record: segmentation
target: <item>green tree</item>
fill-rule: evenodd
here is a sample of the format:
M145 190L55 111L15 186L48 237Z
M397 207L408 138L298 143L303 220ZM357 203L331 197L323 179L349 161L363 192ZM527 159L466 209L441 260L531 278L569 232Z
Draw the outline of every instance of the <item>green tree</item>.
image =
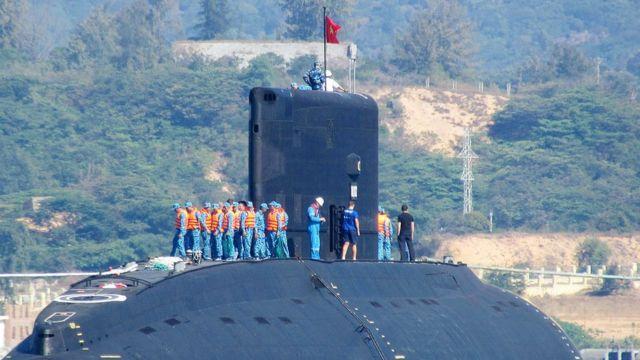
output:
M195 26L198 33L197 38L203 40L214 39L218 38L228 29L229 25L228 4L227 0L200 0L200 6L201 8L199 14L201 22Z
M118 53L117 33L113 18L109 15L104 7L97 7L90 15L87 19L78 25L73 34L71 39L66 47L55 49L52 53L51 57L55 70L60 70L68 68L82 68L91 65L107 65L111 63Z
M611 252L607 244L594 236L583 241L578 248L577 255L579 265L583 270L587 265L598 266L606 265Z
M20 41L19 39L21 22L26 11L27 2L24 0L0 0L0 49L5 48L14 48L18 47Z
M548 66L554 75L558 77L569 78L575 78L584 74L589 68L591 64L588 58L579 50L574 46L566 44L556 44L553 48Z
M636 76L640 77L640 51L638 52L637 52L627 61L626 66L627 71L631 73Z
M402 70L415 72L419 74L429 74L440 68L450 76L459 76L470 64L469 60L472 52L471 35L472 35L471 24L467 17L466 10L456 1L437 0L430 2L425 9L417 11L411 20L407 29L397 37L397 54L395 60Z
M119 51L115 59L115 65L120 68L127 69L145 69L150 68L163 61L167 55L167 47L162 35L162 30L163 20L167 10L166 4L166 0L156 0L152 1L142 0L138 0L129 7L125 9L116 17L116 25L118 37Z
M302 40L310 40L315 39L322 40L324 19L322 17L322 12L323 6L327 6L327 15L332 16L344 16L349 13L355 0L280 0L279 3L281 8L286 15L286 20L287 28L284 35L288 38Z

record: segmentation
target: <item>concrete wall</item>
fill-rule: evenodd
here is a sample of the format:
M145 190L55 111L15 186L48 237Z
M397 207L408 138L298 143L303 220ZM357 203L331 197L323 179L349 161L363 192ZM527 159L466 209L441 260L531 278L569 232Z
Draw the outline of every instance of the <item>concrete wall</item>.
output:
M288 64L292 59L305 55L315 55L322 63L323 55L323 42L293 42L271 41L177 41L172 44L172 51L175 61L183 63L190 62L198 58L205 61L212 62L228 56L239 58L241 68L247 66L250 60L262 54L273 53L283 57ZM327 44L327 54L328 68L348 68L347 50L348 44Z
M573 268L564 270L559 267L552 269L556 274L533 274L523 273L525 287L524 294L529 297L572 295L587 291L595 290L601 287L603 283L603 278L578 276L587 273L585 274L605 275L607 270L606 265L593 270L589 265L584 273L579 273L575 265ZM632 277L638 277L638 264L634 263L627 266L618 266L616 274ZM488 270L476 269L475 272L478 277L484 280L485 275L489 272ZM640 288L640 281L631 281L630 284L633 288ZM537 270L545 272L545 268Z

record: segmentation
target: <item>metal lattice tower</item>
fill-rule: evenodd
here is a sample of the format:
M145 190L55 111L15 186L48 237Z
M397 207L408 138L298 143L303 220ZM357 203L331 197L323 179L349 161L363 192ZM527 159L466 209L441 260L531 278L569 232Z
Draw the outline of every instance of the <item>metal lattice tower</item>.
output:
M462 150L460 152L456 157L463 159L463 170L460 179L462 180L464 188L464 199L463 214L467 214L473 211L472 187L473 177L473 172L472 168L474 159L480 158L473 151L471 145L471 133L468 127L465 130Z

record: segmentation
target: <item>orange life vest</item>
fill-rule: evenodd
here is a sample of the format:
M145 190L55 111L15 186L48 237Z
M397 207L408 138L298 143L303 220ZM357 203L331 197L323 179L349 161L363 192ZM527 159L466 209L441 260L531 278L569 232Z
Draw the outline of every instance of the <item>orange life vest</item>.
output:
M280 218L281 224L281 229L284 231L288 230L287 229L287 220L288 216L285 211L284 208L281 208L277 210L281 216L281 220Z
M234 230L238 230L240 227L240 211L237 210L233 212L234 216L233 224L233 228Z
M255 212L251 211L247 211L246 213L245 226L246 228L250 228L251 229L255 228Z
M226 211L228 212L223 212L223 221L221 227L222 227L222 231L226 231L229 227L229 223L228 214L230 212Z
M197 218L198 214L198 212L197 208L193 208L193 212L186 211L186 216L187 214L186 221L186 230L194 230L198 228L199 228L199 223Z
M277 231L278 229L277 217L276 210L274 210L268 212L267 217L266 231Z
M220 211L219 209L214 209L211 213L208 219L207 226L208 226L210 231L214 232L217 228L219 223L218 218Z
M212 218L211 213L207 210L209 209L202 209L200 212L200 216L202 216L204 218L202 222L199 226L201 231L206 231L206 229L204 225L202 223L206 224L206 227L208 227L210 231L212 229L209 227L210 219Z
M377 232L380 234L384 234L386 237L390 236L390 232L387 226L387 222L388 218L386 214L378 214L377 228Z
M181 217L184 212L185 214L185 210L181 208L176 213L175 224L175 228L177 229L181 229ZM185 225L186 227L186 222Z

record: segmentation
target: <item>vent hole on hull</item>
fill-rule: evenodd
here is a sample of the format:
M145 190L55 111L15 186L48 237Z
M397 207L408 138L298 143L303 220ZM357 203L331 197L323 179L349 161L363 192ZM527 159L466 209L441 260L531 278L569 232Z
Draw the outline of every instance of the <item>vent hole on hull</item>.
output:
M174 318L170 318L170 319L165 320L165 323L171 326L173 326L177 325L181 323L182 322Z
M292 320L287 317L278 317L279 320L285 324L291 324L292 322Z
M396 308L400 308L400 305L394 302L390 302L392 306Z
M502 310L499 306L495 305L493 305L492 308L497 312L502 312Z
M223 323L228 324L235 324L235 322L232 318L226 317L220 317L220 319Z
M301 300L296 298L293 298L290 300L296 304L303 304L305 303Z
M257 323L265 325L269 325L270 324L268 320L266 318L262 317L254 317L254 319Z
M144 334L148 334L146 335L153 333L157 331L153 328L148 326L145 327L138 330Z
M382 308L382 305L379 303L375 301L371 301L370 304L374 307L378 308Z
M416 304L413 300L409 299L406 299L407 303L409 303L411 305L416 305Z

